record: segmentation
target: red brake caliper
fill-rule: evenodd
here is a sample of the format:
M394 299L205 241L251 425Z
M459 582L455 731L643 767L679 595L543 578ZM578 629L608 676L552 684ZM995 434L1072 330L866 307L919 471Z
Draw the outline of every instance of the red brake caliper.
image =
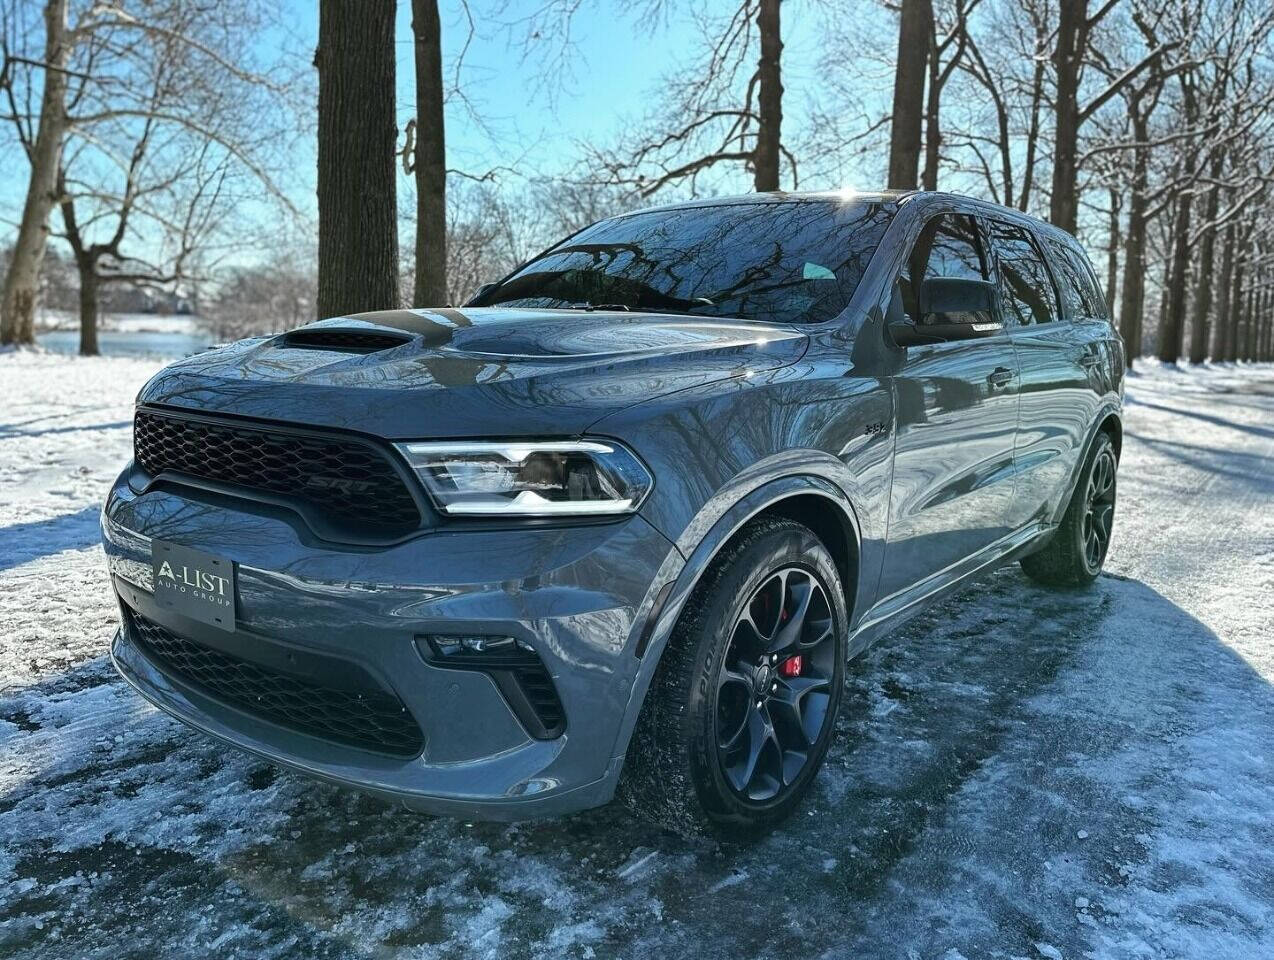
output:
M782 662L779 666L779 671L780 675L786 678L796 677L801 674L803 663L803 657L800 655L795 655Z

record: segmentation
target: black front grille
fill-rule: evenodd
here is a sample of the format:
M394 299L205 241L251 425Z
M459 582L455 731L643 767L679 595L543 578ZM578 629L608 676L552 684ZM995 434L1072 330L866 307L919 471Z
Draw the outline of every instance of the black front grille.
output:
M142 468L154 475L167 470L238 487L272 493L315 508L324 524L343 531L368 529L373 535L400 536L421 526L420 511L402 475L390 464L387 454L369 442L343 436L318 436L280 431L233 422L191 418L143 409L136 413L134 428L135 459Z
M337 689L253 663L182 637L130 610L129 614L130 638L159 669L188 683L217 700L296 731L357 748L400 757L413 757L420 754L425 743L419 726L396 695L378 684L352 663L343 673L351 688Z

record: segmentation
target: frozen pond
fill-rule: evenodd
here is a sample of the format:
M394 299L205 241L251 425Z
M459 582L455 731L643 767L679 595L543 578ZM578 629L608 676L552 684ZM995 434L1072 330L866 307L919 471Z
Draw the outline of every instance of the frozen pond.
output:
M152 357L168 359L181 358L206 349L212 345L212 338L192 325L190 331L98 331L99 350L103 356L134 357ZM37 342L47 349L58 353L77 354L79 349L79 330L52 330L37 334Z

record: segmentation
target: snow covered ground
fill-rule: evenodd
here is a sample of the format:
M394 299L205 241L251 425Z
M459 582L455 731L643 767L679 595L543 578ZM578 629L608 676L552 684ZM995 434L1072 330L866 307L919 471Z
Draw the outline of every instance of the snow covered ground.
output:
M1274 368L1144 369L1131 378L1115 537L1106 575L1089 590L1055 595L1028 583L1015 567L998 572L875 647L852 668L840 735L812 799L785 828L755 846L681 841L606 809L555 822L502 826L429 819L293 776L204 739L151 709L116 679L104 654L116 618L96 544L98 503L129 451L131 399L155 362L0 353L0 955L12 957L229 956L594 957L1189 958L1274 958Z

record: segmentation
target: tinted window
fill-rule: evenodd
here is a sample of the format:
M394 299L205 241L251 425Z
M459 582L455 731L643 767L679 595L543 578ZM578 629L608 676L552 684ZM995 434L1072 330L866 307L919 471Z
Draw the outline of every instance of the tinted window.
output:
M972 217L962 215L946 214L931 219L926 223L909 256L900 281L900 287L907 315L918 322L917 301L919 286L915 278L926 279L941 277L986 280L987 276L986 263L976 225Z
M1057 296L1048 270L1029 233L1021 227L999 221L990 221L991 232L999 263L1003 286L1001 292L1006 321L1010 324L1028 325L1050 322L1058 318Z
M619 304L635 310L667 311L803 324L833 318L845 308L892 215L892 208L857 201L811 201L717 205L654 211L603 221L590 226L523 267L478 303L557 308Z
M1081 253L1062 241L1049 236L1047 242L1065 313L1068 317L1107 318L1106 304L1090 267Z

